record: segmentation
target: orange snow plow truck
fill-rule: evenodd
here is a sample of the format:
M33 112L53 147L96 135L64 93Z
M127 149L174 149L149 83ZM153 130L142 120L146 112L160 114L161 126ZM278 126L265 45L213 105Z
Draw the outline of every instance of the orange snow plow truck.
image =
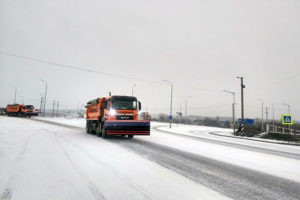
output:
M37 113L32 105L13 104L9 105L7 105L6 110L7 115L10 116L25 117L38 116L38 111Z
M109 135L119 135L124 136L128 135L129 138L133 138L134 135L150 135L150 120L138 120L138 111L141 110L141 104L136 97L130 96L111 96L107 97L99 98L88 102L86 106L86 117L87 121L86 126L86 133L94 133L106 139Z

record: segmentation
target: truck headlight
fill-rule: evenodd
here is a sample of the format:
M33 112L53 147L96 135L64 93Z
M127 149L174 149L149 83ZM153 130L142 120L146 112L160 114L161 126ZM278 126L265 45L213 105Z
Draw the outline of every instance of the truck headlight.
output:
M112 109L109 111L109 114L113 116L114 115L116 114L116 110Z

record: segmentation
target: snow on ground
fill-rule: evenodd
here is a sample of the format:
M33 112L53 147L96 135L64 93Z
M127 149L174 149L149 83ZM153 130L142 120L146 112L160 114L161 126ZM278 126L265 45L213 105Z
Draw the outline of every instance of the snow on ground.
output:
M0 195L4 193L11 195L11 199L33 199L107 199L112 200L129 199L133 200L150 199L227 199L227 198L212 190L196 183L178 174L124 149L117 145L95 136L86 134L83 130L76 130L42 123L26 119L7 117L0 117ZM79 120L71 122L67 122L76 124Z
M233 143L238 144L245 145L253 147L258 147L266 149L274 150L278 150L283 152L299 154L300 146L291 145L287 142L282 141L262 139L258 138L240 137L222 137L225 136L232 136L232 131L231 129L212 127L205 126L187 125L178 125L180 126L174 125L171 130L166 123L155 122L151 125L159 130L186 135L202 138L210 139L218 141Z
M263 141L273 143L277 143L296 144L292 142L275 140L262 138L252 137L247 137L237 136L233 135L233 130L228 128L222 128L205 126L193 125L177 124L173 124L172 128L172 132L188 135L199 136L199 135L203 135L203 133L208 134L212 134L222 136L228 136L234 138L251 140L256 141ZM170 129L169 128L166 123L155 122L155 123L158 127L160 123L161 124L164 125L157 128L160 130L168 131Z
M300 182L300 160L282 157L265 153L262 153L225 146L191 139L185 139L178 137L174 137L157 132L152 133L151 138L146 140L153 142L189 152L195 154L228 163L238 166L261 172L295 181Z
M86 119L84 118L73 118L57 117L34 117L34 119L36 119L40 120L53 122L66 125L74 126L78 127L85 128L86 124Z
M145 140L185 151L214 159L242 167L279 177L284 178L298 182L300 182L300 160L264 153L256 152L249 150L239 149L232 147L215 144L202 141L173 136L156 131L152 129L150 137L142 137L136 136L141 140ZM209 132L226 132L230 133L231 129L226 129L202 126L182 125L177 126L173 124L173 128L170 130L167 123L162 123L152 122L150 126L155 127L163 126L161 130L169 131L187 135L191 135L218 141L222 141L239 144L285 152L300 155L300 146L285 145L273 143L266 143L257 141L253 141L217 136L209 134ZM61 123L65 123L69 124L76 123L83 128L85 127L85 119L79 119L83 122L79 123L77 118L74 122L68 122L68 120L72 121L74 119L57 119Z

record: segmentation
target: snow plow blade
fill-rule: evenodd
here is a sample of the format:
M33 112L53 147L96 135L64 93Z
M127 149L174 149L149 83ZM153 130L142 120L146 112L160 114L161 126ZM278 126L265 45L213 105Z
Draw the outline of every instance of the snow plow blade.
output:
M150 121L148 120L132 121L134 120L110 120L112 121L107 121L105 122L105 126L106 134L109 135L150 135Z

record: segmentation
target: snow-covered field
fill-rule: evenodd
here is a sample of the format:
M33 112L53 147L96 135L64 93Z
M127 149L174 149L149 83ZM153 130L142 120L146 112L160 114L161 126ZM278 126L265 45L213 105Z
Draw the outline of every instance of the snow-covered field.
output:
M224 199L228 198L239 199L297 199L300 195L300 146L271 143L218 136L209 133L216 132L229 135L233 132L229 129L198 126L174 125L172 129L168 129L168 124L152 122L151 136L137 136L132 140L116 138L107 140L85 133L85 119L47 118L36 118L42 120L77 127L72 129L27 119L0 117L0 200L5 192L11 194L13 199L171 199Z

